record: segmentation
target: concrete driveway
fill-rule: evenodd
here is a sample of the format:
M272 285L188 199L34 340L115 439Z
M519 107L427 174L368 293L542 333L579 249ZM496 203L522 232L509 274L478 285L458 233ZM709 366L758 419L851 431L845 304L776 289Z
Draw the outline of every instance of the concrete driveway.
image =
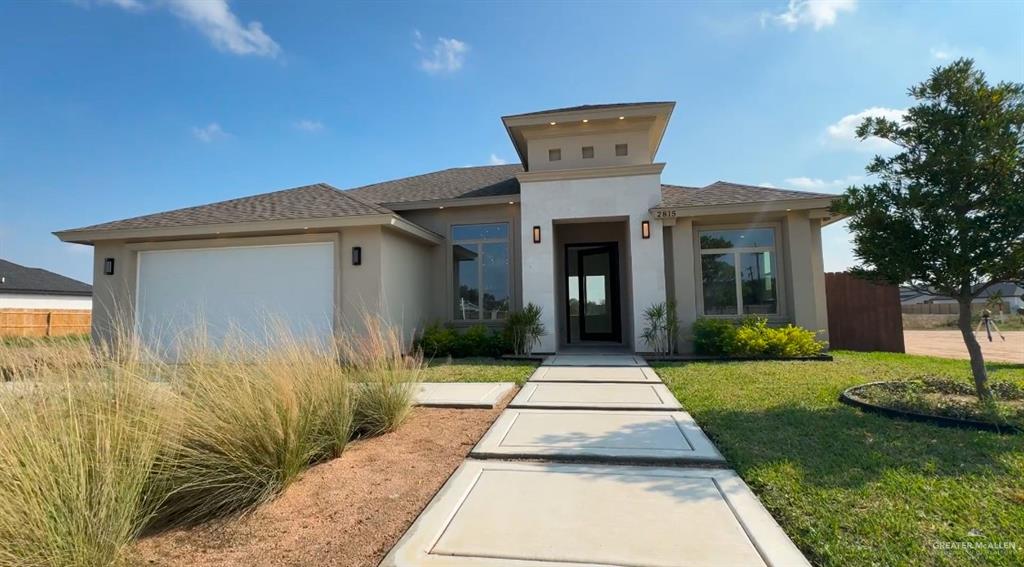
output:
M906 352L912 354L961 359L970 359L960 332L956 330L928 331L908 330L904 332ZM993 333L993 342L989 342L984 333L976 334L986 360L1024 364L1024 331L1003 332L1006 340L1001 340L997 335Z

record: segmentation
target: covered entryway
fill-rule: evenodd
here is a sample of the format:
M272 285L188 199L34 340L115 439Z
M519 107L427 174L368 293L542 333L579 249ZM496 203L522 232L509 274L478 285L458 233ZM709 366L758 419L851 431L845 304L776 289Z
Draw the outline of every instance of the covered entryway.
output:
M615 349L628 347L630 332L628 291L629 287L628 238L625 221L581 222L574 220L554 225L558 258L557 263L559 318L558 325L559 351L571 351L579 349Z
M266 343L284 330L297 338L329 339L333 336L335 295L335 255L333 242L141 251L138 255L136 330L143 343L162 355L171 359L199 333L205 332L208 340L215 345L234 333L247 341Z

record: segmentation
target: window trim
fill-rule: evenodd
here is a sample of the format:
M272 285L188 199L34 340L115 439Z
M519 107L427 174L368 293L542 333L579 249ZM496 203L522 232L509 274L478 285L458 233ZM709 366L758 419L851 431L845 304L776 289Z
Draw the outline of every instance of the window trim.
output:
M500 243L505 243L507 247L508 263L507 275L508 307L509 312L515 309L515 260L516 248L514 244L514 233L516 226L512 219L504 218L493 220L482 220L470 222L454 222L448 224L448 234L446 246L446 264L448 268L446 277L448 293L446 320L455 325L463 325L470 326L479 324L490 325L504 324L505 319L484 319L482 302L483 294L483 262L478 262L477 271L477 281L480 297L479 301L480 305L478 311L481 317L476 319L455 319L455 295L456 291L455 270L455 263L453 259L453 248L459 244L469 244L478 245ZM502 224L507 227L505 239L497 238L455 239L453 235L456 228L467 226L490 225Z
M701 317L734 320L754 315L764 317L773 323L788 320L788 306L786 273L787 263L785 254L784 232L782 222L760 222L758 223L745 223L693 225L694 270L696 295L697 316ZM765 314L743 314L742 281L738 274L740 263L734 262L737 272L736 283L737 305L737 314L706 314L704 307L702 260L704 254L756 252L769 251L775 255L777 306L775 313ZM770 228L773 232L774 246L731 248L700 249L700 232L705 231L745 229L756 229L759 228Z

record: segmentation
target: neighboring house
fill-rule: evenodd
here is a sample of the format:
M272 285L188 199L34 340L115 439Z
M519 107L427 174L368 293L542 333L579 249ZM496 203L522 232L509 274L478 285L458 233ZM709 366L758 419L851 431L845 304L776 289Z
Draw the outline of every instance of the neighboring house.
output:
M1024 309L1024 285L1010 282L1001 282L991 286L983 291L972 301L972 305L984 305L988 303L990 298L998 294L1005 307L1005 313L1017 313L1019 309ZM901 305L936 304L941 305L958 303L956 299L942 295L929 294L907 286L900 286Z
M720 182L703 187L663 185L656 154L675 105L669 102L584 106L508 116L501 119L523 164L457 168L342 191L320 184L57 232L62 241L95 245L96 309L93 334L109 338L112 318L127 318L150 343L163 344L201 318L216 336L233 325L259 336L269 314L304 332L328 336L356 326L365 311L378 313L411 333L434 320L462 327L479 324L499 326L510 311L531 302L541 307L547 332L536 352L551 352L589 346L649 351L641 336L644 308L673 297L685 329L701 315L731 318L753 313L827 333L827 321L820 230L837 218L828 211L834 196Z
M88 310L92 308L92 287L82 282L39 268L31 268L0 259L0 309Z

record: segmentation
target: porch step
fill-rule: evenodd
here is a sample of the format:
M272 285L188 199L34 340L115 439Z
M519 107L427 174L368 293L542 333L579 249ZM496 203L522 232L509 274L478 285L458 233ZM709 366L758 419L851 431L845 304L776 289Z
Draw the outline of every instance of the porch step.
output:
M508 408L633 410L659 410L676 411L683 408L663 383L590 383L528 382L509 404Z
M579 367L557 366L539 366L530 378L528 382L572 382L595 383L661 383L660 379L653 369L645 366L633 367L628 366L614 367Z

